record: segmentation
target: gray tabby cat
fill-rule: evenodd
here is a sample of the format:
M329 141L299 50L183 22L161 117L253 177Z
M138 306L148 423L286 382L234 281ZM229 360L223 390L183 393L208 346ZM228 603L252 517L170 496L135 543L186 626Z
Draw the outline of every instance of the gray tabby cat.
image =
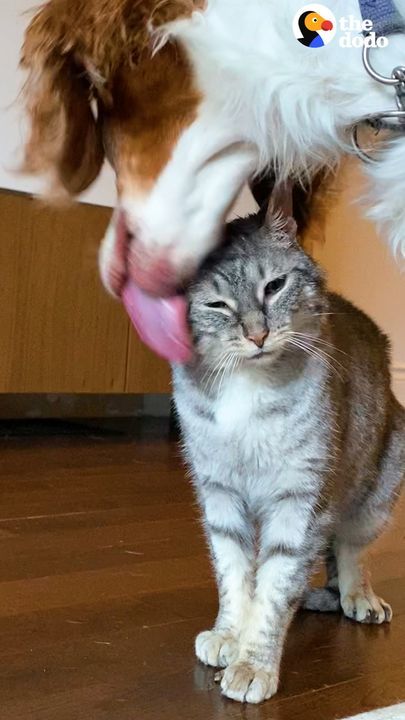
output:
M197 635L196 654L204 664L225 668L221 676L222 693L235 700L258 703L277 692L280 662L286 633L298 605L320 610L342 609L346 616L363 623L391 622L392 608L374 593L361 559L364 550L387 526L405 474L405 412L390 390L388 340L368 317L342 298L326 291L321 271L296 243L292 222L270 216L262 227L260 215L228 224L226 244L207 260L189 291L189 316L196 354L190 365L173 367L175 399L183 433L185 451L202 509L219 588L220 610L213 629ZM328 557L328 581L325 589L307 591L309 578L318 558Z

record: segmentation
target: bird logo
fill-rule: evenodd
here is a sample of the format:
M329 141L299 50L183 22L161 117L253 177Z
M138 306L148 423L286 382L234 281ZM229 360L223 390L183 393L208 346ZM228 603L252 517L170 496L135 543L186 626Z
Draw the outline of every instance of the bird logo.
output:
M315 5L300 9L294 21L294 30L297 40L306 47L311 48L319 48L323 47L330 42L334 35L336 30L336 23L334 19L331 19L331 13L323 6Z

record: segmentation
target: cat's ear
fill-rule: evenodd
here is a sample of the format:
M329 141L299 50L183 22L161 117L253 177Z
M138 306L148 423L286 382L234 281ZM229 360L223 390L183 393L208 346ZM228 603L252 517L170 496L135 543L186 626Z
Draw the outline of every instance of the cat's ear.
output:
M297 234L297 224L293 216L293 197L294 183L292 179L285 181L276 183L271 194L265 218L265 225L271 229L276 227L283 230L291 237L295 239Z

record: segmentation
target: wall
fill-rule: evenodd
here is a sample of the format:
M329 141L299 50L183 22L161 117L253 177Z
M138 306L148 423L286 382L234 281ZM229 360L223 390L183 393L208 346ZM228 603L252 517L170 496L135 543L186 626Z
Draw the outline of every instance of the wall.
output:
M23 40L24 28L28 23L34 9L41 4L36 0L0 0L0 24L1 32L0 55L1 78L0 89L0 187L34 193L38 193L43 185L40 181L17 173L25 131L25 126L18 97L25 76L18 68L20 50ZM86 202L110 206L115 203L115 192L113 174L107 166L102 175L95 185L82 197Z

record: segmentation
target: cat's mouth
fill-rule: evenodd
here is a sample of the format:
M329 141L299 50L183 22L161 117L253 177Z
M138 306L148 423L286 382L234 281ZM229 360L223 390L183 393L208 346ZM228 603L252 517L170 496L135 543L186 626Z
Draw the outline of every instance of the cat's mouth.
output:
M268 358L272 354L272 350L270 349L260 349L252 355L248 356L247 360L252 361L256 361L260 360L264 358Z
M280 350L280 346L277 344L261 348L256 350L253 354L244 357L249 362L259 362L265 360L269 361L275 358Z

